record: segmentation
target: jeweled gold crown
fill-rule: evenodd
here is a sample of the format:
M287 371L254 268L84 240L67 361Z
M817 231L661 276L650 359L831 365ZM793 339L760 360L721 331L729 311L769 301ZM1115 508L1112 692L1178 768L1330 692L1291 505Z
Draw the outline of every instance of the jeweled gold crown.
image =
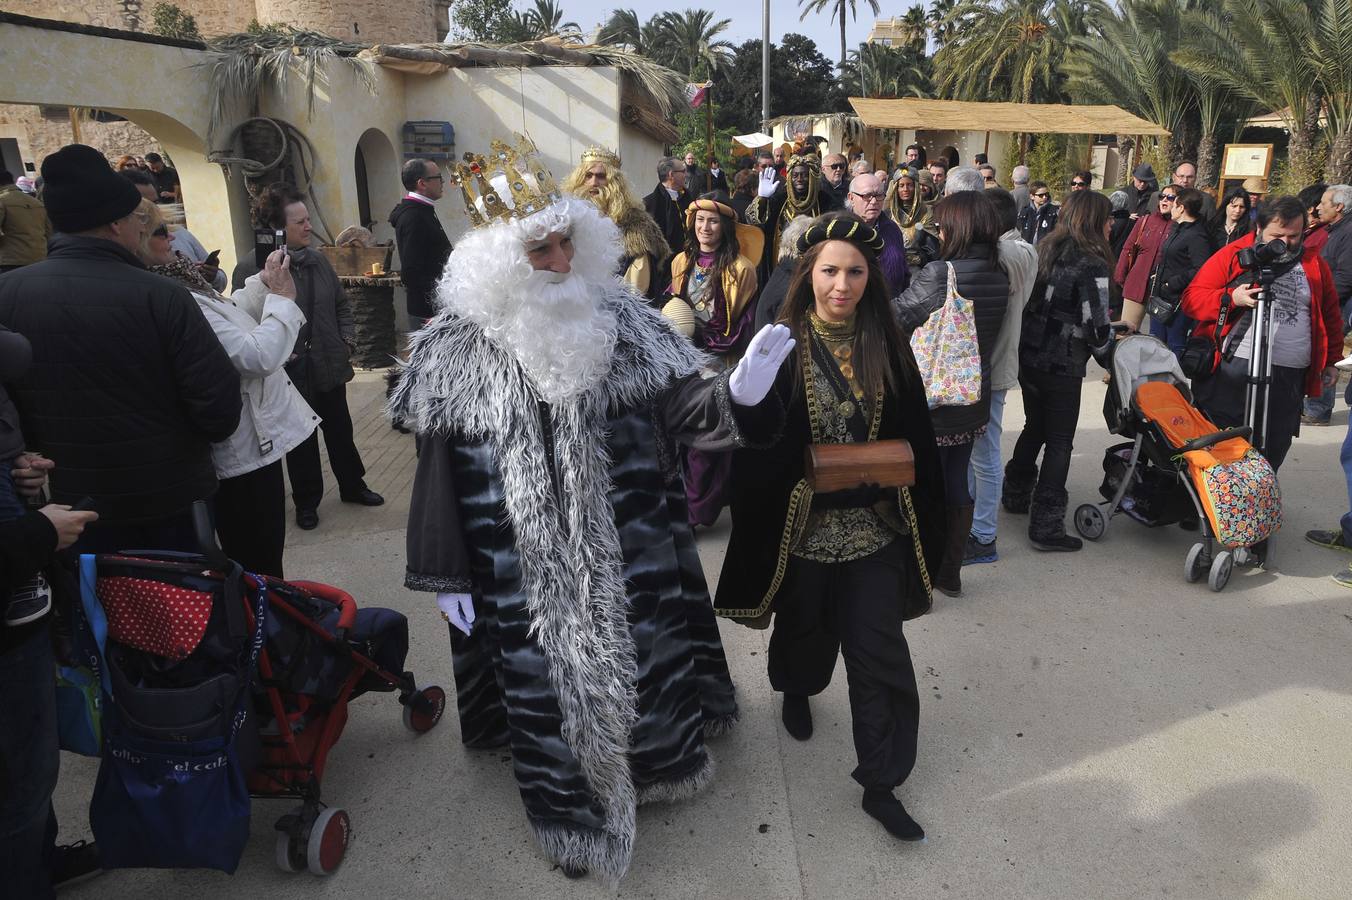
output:
M621 158L617 153L601 146L594 145L587 148L581 156L581 164L587 167L600 161L616 169L621 169Z
M527 217L545 209L563 198L552 175L541 162L537 147L527 138L517 134L515 147L495 139L488 157L466 152L462 161L452 165L453 180L461 188L468 216L473 227L479 227L495 222Z

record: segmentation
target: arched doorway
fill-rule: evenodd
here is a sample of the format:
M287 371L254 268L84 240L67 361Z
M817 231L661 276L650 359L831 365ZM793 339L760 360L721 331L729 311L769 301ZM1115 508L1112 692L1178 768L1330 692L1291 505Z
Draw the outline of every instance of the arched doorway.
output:
M398 203L403 193L400 177L400 162L388 137L380 129L370 128L361 135L354 152L354 172L358 208L356 212L362 225L370 229L377 241L393 240L393 230L388 223L388 215Z

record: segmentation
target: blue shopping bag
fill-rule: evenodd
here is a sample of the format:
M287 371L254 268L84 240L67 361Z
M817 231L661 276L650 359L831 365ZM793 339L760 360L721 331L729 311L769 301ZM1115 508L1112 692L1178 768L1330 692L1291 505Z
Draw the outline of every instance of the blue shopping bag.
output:
M96 574L93 556L81 557L78 592L81 608L75 612L72 631L75 664L57 666L56 693L59 747L65 750L92 757L100 756L102 747L102 714L103 670L102 659L107 637L107 621L95 593Z
M242 682L238 709L226 734L200 741L179 743L152 740L133 733L118 719L116 697L106 697L104 751L90 808L90 821L104 869L139 867L162 868L209 868L234 873L250 834L250 801L244 768L238 757L238 733L248 713L249 680ZM262 642L266 607L266 589L260 585L255 608L255 623L247 669L252 674Z

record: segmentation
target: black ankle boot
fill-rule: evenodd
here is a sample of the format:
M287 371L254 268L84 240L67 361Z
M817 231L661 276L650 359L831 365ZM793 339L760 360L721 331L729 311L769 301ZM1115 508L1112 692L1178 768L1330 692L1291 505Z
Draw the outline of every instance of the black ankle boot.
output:
M1082 547L1082 542L1079 538L1067 535L1065 529L1065 518L1068 502L1068 494L1065 489L1039 485L1033 494L1030 512L1029 536L1034 548L1045 551L1079 551Z
M869 789L865 791L861 806L866 813L880 822L889 833L900 840L914 842L923 840L926 836L923 828L909 815L900 801L896 799L891 791L882 789Z
M1027 471L1018 470L1012 460L1005 468L1001 501L1002 505L1008 512L1016 514L1028 514L1033 493L1037 478L1036 466Z
M813 722L808 697L803 695L785 693L783 697L782 720L785 727L791 736L800 741L807 741L813 735Z

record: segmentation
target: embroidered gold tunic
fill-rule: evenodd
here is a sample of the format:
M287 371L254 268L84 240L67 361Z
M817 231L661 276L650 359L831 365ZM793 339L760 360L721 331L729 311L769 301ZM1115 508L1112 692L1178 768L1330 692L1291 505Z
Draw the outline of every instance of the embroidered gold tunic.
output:
M876 398L866 398L853 367L853 353L856 330L854 318L842 323L829 323L808 311L812 332L810 340L819 344L834 365L834 373L817 363L809 347L803 356L814 360L805 373L805 389L808 393L809 409L815 410L814 423L814 440L819 443L834 444L855 443L849 420L858 412L866 422L875 422ZM869 507L811 510L801 538L791 550L792 555L817 562L836 563L852 561L870 555L895 540L898 535L908 533L896 511L896 503L884 500Z

